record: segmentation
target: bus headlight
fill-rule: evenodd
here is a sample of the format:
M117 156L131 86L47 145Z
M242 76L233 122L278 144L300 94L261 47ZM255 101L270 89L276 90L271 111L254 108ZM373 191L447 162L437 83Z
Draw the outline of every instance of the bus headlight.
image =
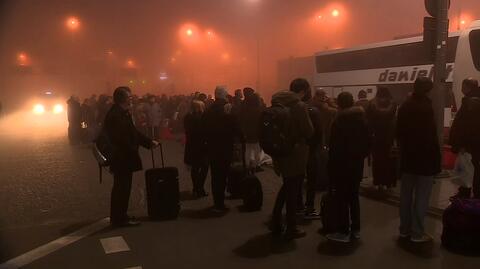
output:
M55 114L59 114L63 112L64 110L62 105L60 104L56 104L53 108L53 113Z
M33 113L39 115L44 113L45 111L45 107L41 104L36 104L33 108Z

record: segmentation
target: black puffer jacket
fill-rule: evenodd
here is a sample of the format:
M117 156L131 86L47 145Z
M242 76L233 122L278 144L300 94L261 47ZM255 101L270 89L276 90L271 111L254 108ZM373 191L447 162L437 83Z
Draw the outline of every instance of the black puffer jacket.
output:
M476 97L465 97L462 101L462 105L456 116L450 131L450 144L456 152L462 148L466 149L470 153L476 156L480 156L480 122L478 118L480 114L480 98Z
M232 114L227 112L226 108L227 102L224 100L219 99L214 102L207 110L204 115L203 124L204 122L205 137L207 144L208 152L210 160L215 161L224 161L231 162L233 157L234 144L237 138L242 142L244 141L242 133L237 118Z
M329 172L329 176L335 186L347 186L352 182L362 180L364 160L369 153L370 143L369 133L364 110L360 107L353 107L348 109L339 111L336 118L333 123L331 131L328 167Z

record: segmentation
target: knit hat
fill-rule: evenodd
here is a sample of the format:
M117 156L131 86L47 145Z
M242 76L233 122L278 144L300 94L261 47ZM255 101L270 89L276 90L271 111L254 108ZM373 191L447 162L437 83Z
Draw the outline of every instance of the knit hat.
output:
M217 86L215 90L215 99L220 99L227 100L228 93L225 86Z

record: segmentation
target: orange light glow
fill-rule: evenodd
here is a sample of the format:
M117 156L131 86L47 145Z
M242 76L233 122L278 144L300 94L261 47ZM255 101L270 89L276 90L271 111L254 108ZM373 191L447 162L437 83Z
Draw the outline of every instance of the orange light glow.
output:
M21 53L18 53L17 57L17 61L18 65L23 66L25 66L29 64L29 60L27 54L23 52L19 52Z
M186 35L190 37L193 36L193 30L191 29L187 29L186 31Z
M66 27L73 31L74 31L78 30L80 26L80 22L79 22L78 18L74 17L69 17L66 22Z
M340 14L339 10L338 9L334 9L332 12L332 16L334 17L338 17Z
M126 66L129 68L135 68L136 66L135 62L131 59L128 59L126 63Z
M179 37L181 41L183 44L192 45L198 42L199 40L199 34L200 32L197 26L193 24L189 23L182 25L179 30Z
M222 60L226 61L230 60L230 54L228 53L223 53L221 57L222 57Z

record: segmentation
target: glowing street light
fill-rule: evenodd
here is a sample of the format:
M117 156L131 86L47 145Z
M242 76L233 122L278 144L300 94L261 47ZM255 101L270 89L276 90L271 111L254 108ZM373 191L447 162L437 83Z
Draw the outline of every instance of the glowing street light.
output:
M192 29L191 30L190 28L186 30L186 34L188 37L192 37L194 33Z
M28 65L29 61L27 54L23 52L19 52L21 53L18 53L17 58L18 65L23 66L24 66Z
M75 17L68 17L66 21L66 26L69 30L74 31L78 30L80 26L80 21Z
M135 63L132 59L128 59L126 62L127 69L128 68L136 68L136 64Z
M334 9L331 14L333 17L339 17L340 13L338 9Z

